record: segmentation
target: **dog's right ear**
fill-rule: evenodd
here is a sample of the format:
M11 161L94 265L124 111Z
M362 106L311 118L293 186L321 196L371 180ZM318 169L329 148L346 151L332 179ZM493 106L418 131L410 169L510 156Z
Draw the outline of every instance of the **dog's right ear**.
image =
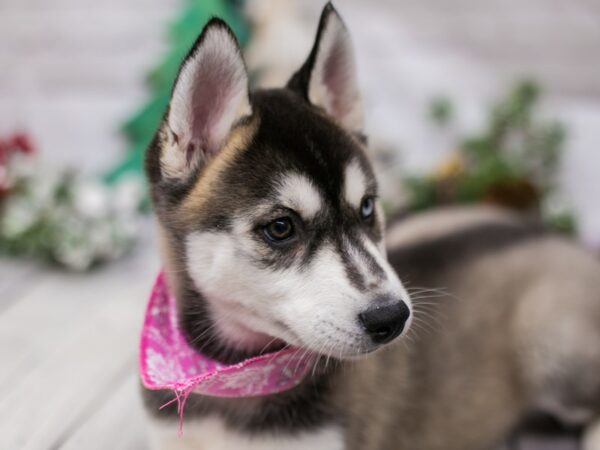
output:
M237 121L252 113L248 91L248 76L238 43L231 29L221 19L212 19L205 27L182 64L174 86L166 120L165 137L160 158L161 171L167 178L184 179L189 175L204 161L215 155L222 147L228 134Z

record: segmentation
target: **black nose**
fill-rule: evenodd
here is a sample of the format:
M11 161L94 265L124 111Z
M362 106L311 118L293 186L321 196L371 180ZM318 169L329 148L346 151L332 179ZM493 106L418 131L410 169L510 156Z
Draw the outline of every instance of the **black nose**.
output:
M406 322L410 316L410 312L407 306L402 300L390 305L383 305L374 307L362 313L358 316L363 327L375 343L380 344L386 343L392 340L400 334L404 328Z

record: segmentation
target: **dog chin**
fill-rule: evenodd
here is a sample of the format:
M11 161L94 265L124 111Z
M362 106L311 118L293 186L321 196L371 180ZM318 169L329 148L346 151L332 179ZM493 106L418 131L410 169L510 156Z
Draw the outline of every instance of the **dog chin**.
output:
M279 350L286 347L294 347L306 352L330 358L341 360L358 360L382 347L377 345L365 345L364 347L352 349L342 343L338 346L334 346L326 344L317 349L312 345L306 345L300 337L292 333L284 338L278 337L256 331L240 324L229 323L229 324L219 326L219 334L225 341L229 345L239 350L251 352L266 353ZM327 351L323 350L327 347Z
M253 330L246 326L240 323L227 322L218 325L219 336L230 346L243 351L251 352L255 351L261 353L272 351L281 348L287 344L284 341L271 335Z
M346 342L341 341L317 344L317 349L314 345L300 346L308 348L315 353L323 356L340 360L354 361L364 359L374 353L382 350L391 345L395 344L407 334L408 326L400 335L389 342L385 343L375 343L367 339L355 341L350 345Z
M377 345L371 345L363 348L357 351L344 352L335 354L335 353L328 356L339 358L341 360L354 361L363 359L367 357L373 353L379 350L385 346Z
M311 338L305 339L291 328L284 328L268 322L255 323L254 317L247 315L244 321L236 320L230 316L228 320L217 320L216 324L220 337L231 347L247 352L266 353L279 350L285 347L293 347L301 349L309 353L339 360L360 360L388 345L376 344L367 339L361 339L356 336L351 343L343 340L317 341ZM270 331L261 331L266 328Z
M305 344L301 342L298 344L290 344L294 346L305 349L307 353L310 353L328 358L342 361L345 360L356 360L361 359L381 348L381 345L366 343L364 345L356 346L350 346L346 343L340 342L339 343L331 342Z

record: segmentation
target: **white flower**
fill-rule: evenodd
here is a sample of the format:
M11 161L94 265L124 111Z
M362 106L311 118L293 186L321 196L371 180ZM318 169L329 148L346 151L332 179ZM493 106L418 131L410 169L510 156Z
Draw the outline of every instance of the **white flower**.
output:
M3 235L10 239L14 239L31 228L38 221L38 211L34 208L31 205L27 198L19 196L15 198L10 196L3 208L2 212L1 231Z
M144 195L144 184L141 178L135 175L130 175L126 176L123 176L113 188L112 199L112 209L117 213L132 215L130 214L137 210Z
M40 165L37 176L31 178L27 185L27 194L30 198L30 203L40 209L51 209L55 202L56 193L63 179L64 175L51 169L45 168Z
M107 216L110 210L110 192L108 188L99 181L92 180L79 180L73 184L73 204L76 212L87 218L98 219Z
M84 225L73 218L70 218L63 223L64 231L61 235L61 238L55 244L53 251L53 257L58 261L72 269L80 271L87 270L94 262L96 258L95 250L88 238Z
M11 154L7 166L8 180L12 186L18 179L29 178L34 176L40 172L38 159L31 155L18 152Z
M32 250L43 256L50 255L57 261L75 270L86 270L96 262L119 257L130 247L138 235L140 214L139 205L143 197L144 186L139 177L127 177L112 187L105 185L100 178L80 178L73 173L45 166L36 158L26 158L14 157L4 173L0 173L0 184L16 187L3 203L0 218L0 238L9 241L18 249Z

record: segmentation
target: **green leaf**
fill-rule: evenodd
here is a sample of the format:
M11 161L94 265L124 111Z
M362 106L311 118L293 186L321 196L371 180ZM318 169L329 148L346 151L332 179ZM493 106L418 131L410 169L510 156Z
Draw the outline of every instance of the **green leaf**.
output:
M446 97L437 97L432 100L429 109L429 114L432 120L437 124L441 126L447 125L453 118L454 110L452 102Z

